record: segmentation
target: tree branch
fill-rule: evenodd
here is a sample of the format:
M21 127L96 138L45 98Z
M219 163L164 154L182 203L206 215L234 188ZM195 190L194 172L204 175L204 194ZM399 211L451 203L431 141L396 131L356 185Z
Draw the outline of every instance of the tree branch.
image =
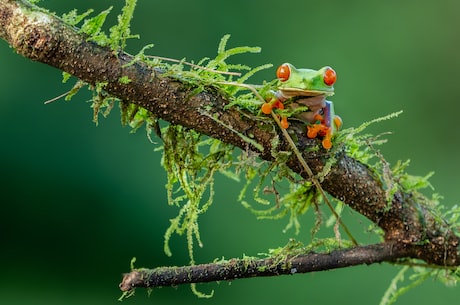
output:
M407 256L406 250L397 248L397 244L389 243L382 243L377 245L364 246L334 251L330 253L312 253L293 256L262 259L247 258L230 260L222 262L179 267L161 267L153 269L137 269L125 275L119 286L122 291L129 291L136 287L154 287L172 286L189 283L198 283L256 277L261 277L297 274L328 270L364 264L371 264L392 261Z
M142 106L158 117L173 124L179 124L238 147L255 151L265 160L272 161L271 140L277 136L269 124L244 116L236 109L223 109L229 102L215 88L209 87L197 94L193 93L196 88L191 84L169 77L163 76L161 72L142 62L131 64L134 57L122 52L117 53L88 41L72 27L65 24L58 18L40 11L23 1L0 0L0 37L6 41L20 54L27 58L47 64L69 73L92 85L104 82L106 91L122 100ZM417 203L411 194L396 192L389 208L382 184L367 166L350 157L343 151L337 151L334 156L337 160L322 183L324 189L382 228L385 233L385 244L338 251L328 254L309 254L288 259L280 265L268 260L251 260L250 268L242 269L245 260L173 269L162 268L151 271L137 270L127 276L122 284L122 290L137 285L145 286L166 285L160 278L168 273L182 271L204 282L200 269L206 271L210 280L291 273L294 267L300 273L396 259L402 257L419 258L430 264L445 266L458 266L460 262L458 250L459 239L447 224L437 222L428 209ZM317 145L316 139L308 139L301 124L292 122L289 132L298 140L298 147L314 172L321 172L330 153L324 150L317 151L309 149ZM294 157L287 162L290 168L301 175L306 176L302 168ZM262 152L243 139L241 133L264 147ZM175 274L171 278L170 285L178 283L180 276ZM283 142L276 149L289 150L287 143ZM118 80L126 75L130 80L128 84ZM267 269L261 273L261 267L264 262ZM228 268L234 273L221 273ZM153 275L161 275L155 281Z

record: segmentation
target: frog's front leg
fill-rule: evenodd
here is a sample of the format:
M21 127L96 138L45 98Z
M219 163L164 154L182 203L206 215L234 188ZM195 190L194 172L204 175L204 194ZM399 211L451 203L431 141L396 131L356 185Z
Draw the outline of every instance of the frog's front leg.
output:
M340 117L334 114L333 103L329 101L325 101L325 105L322 109L322 114L318 113L314 116L315 123L307 126L307 136L310 138L315 138L318 136L323 136L322 145L325 149L330 149L332 146L332 137L335 133L342 125L342 121Z
M271 98L266 102L262 105L261 109L262 113L267 114L271 114L274 108L277 109L284 110L284 105L280 98L279 98L275 96ZM281 116L281 120L280 120L282 128L287 129L289 126L289 124L286 116Z

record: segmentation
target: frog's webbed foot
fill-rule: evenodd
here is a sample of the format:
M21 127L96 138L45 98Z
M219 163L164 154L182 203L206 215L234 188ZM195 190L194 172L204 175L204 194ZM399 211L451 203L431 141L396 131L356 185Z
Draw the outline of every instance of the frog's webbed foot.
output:
M315 123L308 125L307 126L307 137L311 138L315 138L319 136L324 136L330 128L326 125L324 121L323 116L319 114L315 114L314 119Z
M332 136L332 132L331 127L326 125L325 123L322 115L318 114L314 116L317 122L318 123L310 124L312 125L307 125L307 137L310 138L315 138L319 136L323 138L322 142L322 146L326 149L330 149L332 146L332 142L331 140Z
M338 130L342 125L342 121L339 116L335 116L331 119L325 119L323 115L317 113L314 118L316 122L307 126L307 137L310 138L323 137L322 142L322 146L326 149L330 149L332 146L332 137L334 130Z
M273 98L272 99L264 103L261 108L262 113L267 114L271 114L274 108L282 110L284 110L284 105L279 99ZM281 116L280 120L281 126L283 129L287 129L289 127L289 123L286 116Z

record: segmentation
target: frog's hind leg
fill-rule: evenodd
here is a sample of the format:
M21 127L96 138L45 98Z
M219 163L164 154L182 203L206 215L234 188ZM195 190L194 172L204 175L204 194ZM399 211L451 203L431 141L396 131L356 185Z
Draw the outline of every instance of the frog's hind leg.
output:
M337 130L342 124L340 117L334 115L333 106L332 102L326 100L326 105L322 110L322 114L315 114L314 119L315 123L307 126L307 137L311 138L315 138L319 136L323 137L322 142L322 146L326 149L330 149L332 146L332 136L335 130Z

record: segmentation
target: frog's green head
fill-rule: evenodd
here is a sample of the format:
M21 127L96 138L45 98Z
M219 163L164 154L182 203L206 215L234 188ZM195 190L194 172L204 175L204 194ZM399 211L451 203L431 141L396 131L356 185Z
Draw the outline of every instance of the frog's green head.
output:
M280 82L279 90L286 98L298 96L314 96L323 95L330 96L334 94L334 90L333 86L337 77L335 72L329 65L318 70L304 69L297 69L292 65L288 63L285 63L278 67L276 75Z

